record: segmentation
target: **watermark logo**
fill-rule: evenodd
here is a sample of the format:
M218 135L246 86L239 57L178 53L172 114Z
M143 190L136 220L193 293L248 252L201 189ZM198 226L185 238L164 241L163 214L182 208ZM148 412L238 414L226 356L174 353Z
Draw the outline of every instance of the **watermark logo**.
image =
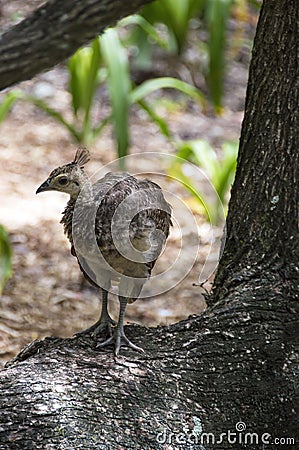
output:
M235 427L238 432L242 432L246 430L246 424L244 422L240 421L241 422L237 422L235 426Z
M129 173L119 173L119 159L99 169L82 189L75 205L72 221L72 233L75 252L83 269L96 284L107 290L107 279L119 282L118 289L119 295L132 298L156 296L173 288L189 274L197 259L200 241L197 221L186 199L191 196L186 194L195 189L199 201L201 192L205 191L205 197L217 197L216 191L202 169L175 156L161 153L145 153L126 156L122 161ZM217 261L215 257L217 245L212 223L207 222L210 252L199 270L199 283L205 281L216 269ZM172 247L171 257L166 258L169 250L165 222L170 214L172 223L169 236L175 236L176 245ZM183 163L184 177L179 179L169 173L168 168ZM149 278L149 268L154 265L156 260L164 255L169 264L156 267ZM201 203L205 209L206 215L210 215L209 208L202 199ZM146 180L151 180L162 189L157 188ZM192 188L185 180L192 178ZM130 175L138 180L137 185ZM192 236L192 245L187 245ZM221 204L223 216L224 223L224 211Z
M181 431L172 431L167 428L165 428L157 433L156 440L159 444L180 445L194 444L199 446L200 450L205 450L205 446L228 444L237 449L239 445L261 445L261 448L266 448L265 446L281 445L282 446L286 445L295 447L296 441L294 437L273 437L269 432L257 433L248 429L246 423L242 421L237 422L233 428L217 434L212 432L204 432L201 421L198 417L194 416L192 417L193 427L184 424Z

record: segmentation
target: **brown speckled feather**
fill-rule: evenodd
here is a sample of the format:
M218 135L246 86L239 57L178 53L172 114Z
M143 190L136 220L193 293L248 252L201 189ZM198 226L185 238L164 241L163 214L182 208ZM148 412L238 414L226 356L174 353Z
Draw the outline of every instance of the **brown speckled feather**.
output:
M149 180L139 180L126 173L109 174L95 183L88 195L92 205L92 211L96 207L95 227L84 230L86 241L90 233L95 233L96 241L98 246L105 258L114 269L121 273L131 276L149 277L156 261L168 236L171 223L171 207L165 200L161 189L157 184ZM121 242L129 238L133 246L144 252L151 244L153 248L152 256L149 261L141 262L132 262L121 256L116 247L112 234L111 226L119 207L121 208L118 222L116 226L117 242ZM73 244L73 216L76 200L70 199L63 213L62 223L66 234L72 245L72 254L77 255ZM81 257L79 262L81 270L91 282L89 265L87 261L88 270L84 270ZM87 223L88 207L83 207L82 220ZM158 239L149 242L150 236L154 236L158 230Z

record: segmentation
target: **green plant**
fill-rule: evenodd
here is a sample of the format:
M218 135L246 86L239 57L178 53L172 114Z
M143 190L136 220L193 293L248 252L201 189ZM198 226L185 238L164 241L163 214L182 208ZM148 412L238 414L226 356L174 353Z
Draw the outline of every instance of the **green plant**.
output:
M226 36L227 20L229 16L232 3L232 0L211 0L207 2L205 14L208 32L208 41L207 45L209 60L206 76L208 85L210 89L212 99L216 112L220 112L222 105L223 83L225 71L225 58Z
M207 38L197 46L198 52L202 54L201 65L197 64L196 70L188 60L186 65L191 72L199 69L203 72L210 92L210 96L216 112L220 113L222 109L223 82L225 73L225 52L228 47L236 50L240 48L245 23L249 16L248 3L258 3L252 0L158 0L142 8L140 14L131 16L121 21L122 25L130 26L131 32L126 42L138 49L133 59L133 63L137 68L146 69L152 68L152 58L155 46L159 46L165 53L178 55L177 60L171 59L172 63L179 60L183 64L185 63L184 52L188 42L189 31L196 21L197 28L205 31ZM229 42L227 39L227 22L231 15L237 23L236 31L231 33Z
M73 136L80 142L87 144L93 141L93 140L102 129L101 125L98 127L92 127L91 114L95 94L100 82L100 75L99 70L101 62L101 48L99 39L95 39L89 47L85 47L76 52L69 60L68 64L69 76L69 89L71 96L72 104L72 108L74 116L74 123L71 127Z
M203 10L206 0L159 0L147 5L142 9L141 14L144 19L151 24L160 23L164 24L167 28L169 33L168 40L168 48L173 52L181 56L185 47L190 26L190 20L193 18L198 16L199 12Z
M234 178L238 146L237 142L223 142L221 156L219 157L213 148L204 140L185 141L178 145L178 150L176 155L179 159L169 167L169 174L175 177L182 182L199 204L203 206L203 211L207 218L214 224L218 224L222 220L227 203L227 195ZM203 192L199 192L190 176L186 175L183 169L184 161L188 161L198 166L203 170L214 189L214 195L209 195Z
M12 274L12 251L7 231L6 230L3 225L0 224L0 294L1 294L6 283Z
M148 80L136 87L131 79L127 53L120 40L116 29L109 29L101 37L94 40L90 46L77 51L69 61L68 67L69 73L69 91L72 99L71 103L73 115L72 120L67 120L63 114L51 107L44 101L18 89L10 92L0 106L0 122L4 119L15 101L20 100L29 101L52 117L67 129L76 141L88 145L94 141L108 123L112 123L117 147L118 158L122 158L128 153L129 143L129 114L131 106L135 104L142 108L157 125L162 133L170 139L170 133L166 121L160 117L146 100L147 96L154 91L165 88L177 89L203 105L205 99L198 89L180 80L169 77L164 77ZM105 117L98 123L93 123L92 114L97 89L104 81L107 85L111 104L111 113Z

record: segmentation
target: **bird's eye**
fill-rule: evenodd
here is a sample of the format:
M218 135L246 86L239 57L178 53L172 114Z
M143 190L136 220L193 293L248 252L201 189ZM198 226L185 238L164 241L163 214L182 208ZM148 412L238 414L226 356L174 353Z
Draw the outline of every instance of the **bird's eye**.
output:
M66 177L60 177L58 181L60 185L66 185L68 182L68 178Z

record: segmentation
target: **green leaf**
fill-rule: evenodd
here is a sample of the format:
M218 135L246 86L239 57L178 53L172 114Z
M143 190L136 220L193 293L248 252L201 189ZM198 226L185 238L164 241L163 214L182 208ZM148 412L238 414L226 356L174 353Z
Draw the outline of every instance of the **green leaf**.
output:
M162 38L155 27L148 21L143 17L141 15L135 14L137 15L132 15L127 17L119 22L119 26L138 25L146 34L146 36L150 37L153 41L159 45L162 49L167 50L169 49L168 43L166 40ZM138 48L140 44L138 40Z
M191 85L175 78L169 77L161 77L159 78L152 79L144 82L140 85L132 90L130 94L130 100L132 104L138 102L151 93L157 90L165 88L172 88L180 91L184 93L192 98L203 106L205 101L204 96L198 89Z
M167 26L169 32L170 42L172 42L171 48L179 55L182 53L186 43L186 40L189 28L189 22L191 18L197 15L200 10L204 7L206 0L160 0L144 7L141 12L142 16L152 23L162 23Z
M173 0L163 0L165 10L165 14L168 18L167 23L168 27L174 36L177 44L178 54L181 54L184 48L189 27L190 13L191 5L196 3L194 1L188 0L176 0L174 3Z
M81 128L80 137L81 141L88 144L92 137L92 129L90 115L95 93L100 80L99 71L101 60L100 38L96 38L89 47L86 47L79 50L69 59L68 67L70 76L69 83L69 88L72 98L72 103L74 114L76 117L81 119Z
M145 111L146 111L150 118L151 118L153 122L157 124L162 134L166 137L170 139L171 135L167 122L157 114L156 113L153 108L149 107L151 106L143 100L139 100L138 103L141 108Z
M223 216L223 206L226 202L226 195L233 181L236 167L236 161L238 146L237 142L225 142L222 146L222 157L218 157L214 149L205 140L195 140L193 141L187 141L179 144L176 156L183 159L191 162L203 168L207 175L217 194L217 196L213 204L209 204L209 209L210 217L213 223L217 223Z
M238 142L225 142L222 146L222 151L223 155L222 159L219 164L218 170L214 177L212 181L219 196L222 202L224 203L226 194L229 191L234 178L236 167L236 162L238 150Z
M22 98L22 92L19 90L14 90L5 95L4 99L0 106L0 123L4 120L10 111L13 105L18 99Z
M107 124L112 122L112 114L102 120L97 126L93 128L92 133L93 131L93 137L96 138L103 130L107 125Z
M204 199L203 198L198 192L192 183L189 177L184 174L182 170L182 168L183 160L180 164L176 162L172 164L168 172L169 174L179 180L187 189L201 204L205 205Z
M100 39L96 38L91 44L92 54L90 59L86 77L85 96L84 126L84 128L90 128L90 112L94 98L95 92L98 86L98 74L101 58Z
M112 109L114 133L117 143L118 157L122 158L127 155L129 144L129 121L130 95L131 86L128 61L126 51L122 46L117 33L115 29L109 29L101 36L101 42L103 57L108 69L108 76L107 80Z
M90 65L90 61L92 57L92 50L89 46L84 48L80 49L69 59L68 67L70 75L69 84L69 88L72 98L73 110L76 117L81 109L84 111L86 104L86 98L85 89L87 86L88 70Z
M202 167L207 173L210 178L213 179L216 171L217 171L218 162L216 153L212 147L211 147L207 141L203 140L196 140L190 141L188 143L193 154L194 158L194 162Z
M12 275L12 251L7 231L1 224L0 227L0 294L3 289L5 284Z
M79 79L79 74L77 73L78 61L79 61L78 52L76 52L69 60L68 64L69 76L69 90L71 94L72 100L72 104L74 115L77 116L79 109L81 106L82 102L81 97L81 93Z
M207 8L206 15L208 26L209 37L208 42L209 62L208 81L214 106L217 112L221 112L223 81L225 69L224 53L226 42L226 30L227 20L229 16L232 0L214 0L207 3Z
M59 112L55 110L48 106L45 102L30 95L24 94L23 93L22 98L22 99L30 102L45 112L54 119L63 125L71 134L77 142L82 142L82 136L78 130L67 121L64 118Z
M203 212L207 218L212 224L216 223L216 219L213 216L214 208L209 204L208 199L203 193L199 193L189 177L184 174L182 167L184 163L183 158L181 161L177 161L171 164L168 170L169 176L173 177L180 182L184 186L203 208Z

